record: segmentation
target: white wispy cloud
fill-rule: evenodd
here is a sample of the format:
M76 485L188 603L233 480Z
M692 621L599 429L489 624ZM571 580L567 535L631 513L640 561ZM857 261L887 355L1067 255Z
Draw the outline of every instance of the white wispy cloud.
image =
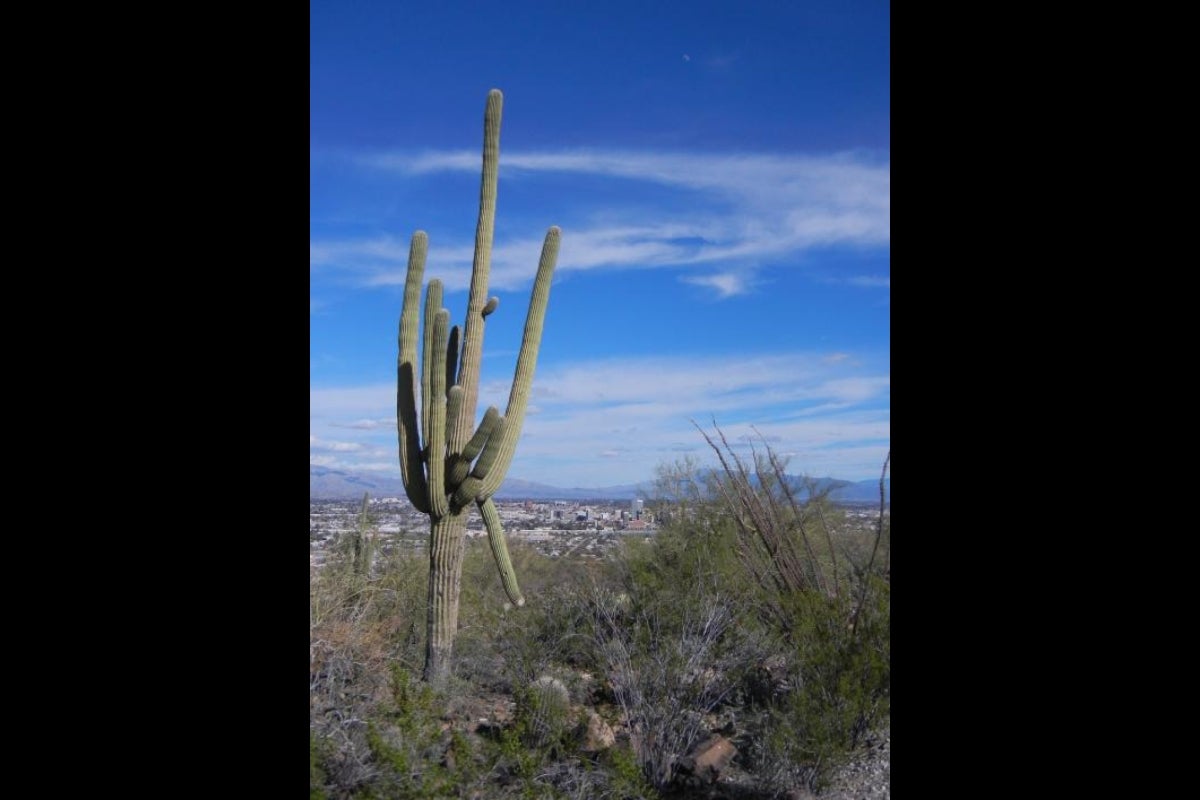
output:
M688 283L699 286L715 289L719 298L723 299L729 297L745 294L749 291L751 283L747 275L739 273L728 272L708 275L692 276L686 276L683 280Z
M361 452L365 449L365 445L360 442L352 442L324 440L310 434L310 452L341 453L357 453Z
M509 175L570 174L653 184L675 190L675 197L648 223L643 212L589 204L589 193L582 192L571 208L565 199L561 212L576 220L565 225L558 270L717 266L723 276L736 264L794 263L794 256L814 247L832 245L883 247L890 242L890 164L850 153L820 157L783 155L730 155L583 150L571 152L503 152L500 169ZM387 236L361 238L310 242L310 264L314 267L335 267L355 273L363 286L403 285L410 241ZM464 150L366 156L358 161L368 169L418 176L443 171L479 172L479 152ZM491 284L499 289L520 289L535 273L542 237L506 238L498 232L493 252ZM474 240L465 235L458 241L431 241L426 271L441 278L450 291L468 286ZM733 279L709 279L703 285L725 292Z
M339 419L344 422L368 418L382 418L382 413L389 411L394 415L396 400L396 384L392 382L350 387L332 387L310 388L310 419Z
M733 441L763 434L780 453L797 453L793 463L801 471L852 478L869 477L880 465L890 443L889 376L862 354L800 353L755 357L731 357L677 360L665 358L614 359L539 368L532 391L539 413L527 415L510 475L558 485L600 485L633 482L651 477L656 467L688 451L706 458L703 441L691 420L707 427L714 417ZM350 432L362 437L362 463L388 463L395 460L394 419L384 416L395 407L394 385L311 390L314 430L342 442ZM481 388L478 417L489 404L505 410L509 387L508 381L487 381ZM388 426L354 428L355 419L388 419ZM331 450L313 445L314 457L326 458ZM323 433L327 427L342 433Z
M379 419L363 419L350 422L331 422L330 426L361 430L375 430L385 428L394 430L396 425L396 421L395 416Z

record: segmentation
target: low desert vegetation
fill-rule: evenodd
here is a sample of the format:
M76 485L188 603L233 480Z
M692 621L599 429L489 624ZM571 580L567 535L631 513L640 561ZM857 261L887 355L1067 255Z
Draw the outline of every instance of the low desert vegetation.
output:
M655 495L646 499L663 526L648 542L634 537L605 562L550 559L517 544L510 553L528 603L521 609L508 604L486 540L470 540L463 563L460 620L452 674L445 683L423 683L428 556L377 553L364 568L362 536L349 535L312 578L310 596L310 798L558 798L781 797L793 789L818 790L871 730L888 724L890 688L890 521L881 508L874 530L854 529L825 497L787 481L783 462L765 445L739 458L717 429L708 439L723 465L715 474L688 460L661 467Z

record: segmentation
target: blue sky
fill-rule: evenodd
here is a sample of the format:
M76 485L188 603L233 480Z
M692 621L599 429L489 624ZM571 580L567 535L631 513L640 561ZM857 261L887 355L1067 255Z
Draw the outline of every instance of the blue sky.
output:
M490 292L502 301L486 327L478 419L489 404L505 408L542 239L551 224L564 231L530 406L509 476L566 487L600 487L652 479L657 467L691 455L706 463L713 457L691 421L719 424L733 443L760 436L790 462L790 472L855 480L878 478L890 441L890 4L863 0L835 2L331 2L312 0L310 55L310 461L337 469L398 471L395 424L396 338L410 238L419 229L430 235L426 279L442 278L453 324L464 320L478 206L483 112L489 88L504 91L499 184Z

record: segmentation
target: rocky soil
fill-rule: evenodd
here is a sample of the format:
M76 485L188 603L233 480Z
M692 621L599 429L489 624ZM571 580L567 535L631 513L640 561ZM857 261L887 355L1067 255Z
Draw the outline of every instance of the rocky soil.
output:
M888 800L890 796L890 725L868 738L863 749L857 754L854 759L839 771L829 787L817 797L821 800Z

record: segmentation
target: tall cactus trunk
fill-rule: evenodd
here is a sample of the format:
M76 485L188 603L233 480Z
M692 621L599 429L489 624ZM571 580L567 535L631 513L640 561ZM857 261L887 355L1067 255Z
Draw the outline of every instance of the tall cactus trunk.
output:
M443 685L451 670L453 645L457 626L466 527L468 512L466 508L457 514L449 514L431 522L430 557L427 614L427 644L423 679L430 684Z

